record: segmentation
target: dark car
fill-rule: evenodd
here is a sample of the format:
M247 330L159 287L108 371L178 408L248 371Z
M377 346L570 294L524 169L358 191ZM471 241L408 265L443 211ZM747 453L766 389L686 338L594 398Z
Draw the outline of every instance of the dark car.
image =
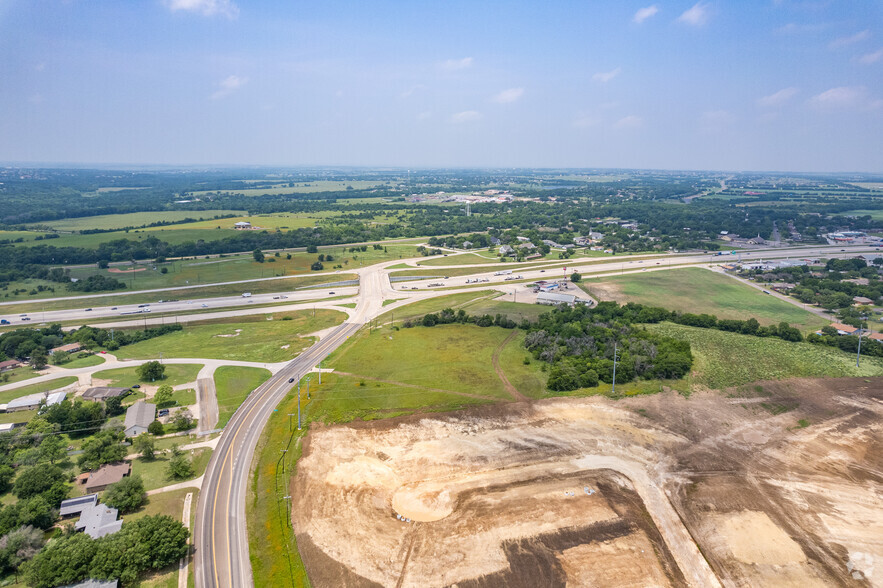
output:
M329 292L329 295L334 295L335 293L336 292L333 291Z
M85 312L88 312L93 310L92 308L89 308L85 309Z
M169 413L169 409L162 409L158 411L158 416L163 417L163 416L167 416Z
M134 389L139 389L141 387L140 384L136 384L130 387Z
M296 380L293 378L289 378L288 382L291 383L292 383Z

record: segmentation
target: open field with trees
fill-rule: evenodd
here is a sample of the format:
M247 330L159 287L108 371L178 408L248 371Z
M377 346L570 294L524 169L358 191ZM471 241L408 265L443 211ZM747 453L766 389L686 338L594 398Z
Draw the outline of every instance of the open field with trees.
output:
M802 377L828 377L883 376L883 359L875 357L863 357L859 368L855 367L855 356L833 348L802 342L791 342L771 337L763 338L708 329L704 329L669 323L647 325L647 330L690 342L694 357L694 363L690 377L691 385L720 390L757 381Z
M186 325L182 331L127 346L120 353L127 358L140 359L155 359L162 352L165 357L187 358L228 359L262 362L278 362L292 359L313 342L306 335L341 323L347 318L344 313L332 310L319 309L290 312L270 313L226 320L209 324Z
M753 317L763 324L777 324L784 321L804 331L817 329L829 323L820 317L719 273L699 268L685 268L601 278L597 280L586 280L579 285L586 291L601 300L611 300L622 303L632 302L684 312L713 314L721 318L743 319Z
M59 231L107 230L122 229L129 227L141 227L154 223L179 223L187 219L203 220L228 215L242 215L243 211L230 210L186 211L164 211L106 215L66 219L41 223L41 225ZM187 226L195 223L186 223L178 226Z
M108 386L123 387L130 387L136 384L153 384L157 385L164 384L175 386L195 381L200 370L203 366L199 364L164 364L165 371L163 379L153 382L141 380L136 373L137 367L116 368L97 372L92 374L93 381L98 379L109 381Z
M64 387L77 381L77 377L73 376L62 376L55 379L28 385L4 392L0 392L0 403L6 403L10 400L28 395L56 390Z

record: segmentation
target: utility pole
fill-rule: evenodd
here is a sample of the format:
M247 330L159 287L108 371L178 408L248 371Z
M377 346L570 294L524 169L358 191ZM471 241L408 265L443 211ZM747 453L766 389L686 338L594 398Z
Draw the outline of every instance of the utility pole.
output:
M611 395L615 395L615 384L617 359L617 344L615 341L614 348L614 354L613 359L614 363L613 368L613 377Z
M861 347L862 338L863 330L861 324L861 319L860 321L859 330L859 334L858 349L857 354L856 367L859 367ZM860 318L864 319L867 317L862 317Z
M294 413L287 413L287 414L289 417L289 432L293 431L292 430L292 417L295 416Z
M301 404L300 389L300 385L299 383L297 388L298 406L298 410L297 414L298 418L298 430L301 430Z

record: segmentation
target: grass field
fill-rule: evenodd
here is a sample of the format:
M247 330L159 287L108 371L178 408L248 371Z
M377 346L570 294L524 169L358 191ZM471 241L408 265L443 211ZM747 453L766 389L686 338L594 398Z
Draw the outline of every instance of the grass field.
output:
M196 219L210 219L217 216L230 214L243 215L244 211L227 210L183 211L162 211L104 215L50 221L39 223L59 231L77 231L89 229L97 229L106 230L141 226L156 222L179 222L187 218ZM184 227L193 225L188 223L180 226Z
M446 257L439 257L418 262L422 266L444 266L474 264L490 264L499 262L501 260L495 255L485 250L480 253L471 253L452 255L450 254Z
M43 382L27 385L11 390L0 392L0 403L7 403L13 399L33 394L45 392L58 389L64 387L77 381L77 377L73 376L64 376L58 378Z
M499 296L499 292L492 290L477 290L473 292L466 292L435 297L409 304L391 311L387 311L378 317L377 323L382 324L395 318L397 323L403 320L417 318L429 313L440 311L447 308L457 309L472 301Z
M844 216L855 216L859 217L864 216L871 216L873 220L883 220L883 209L875 210L855 210L839 213Z
M140 475L144 482L145 490L152 490L183 481L169 478L167 471L170 455L157 453L153 460L138 458L132 460L132 475ZM204 473L210 459L212 451L206 447L187 451L192 460L194 473L189 479L196 479ZM177 517L180 519L180 512Z
M315 311L302 311L256 315L250 320L239 320L232 318L224 322L196 325L185 324L182 330L127 346L117 352L119 357L142 359L158 358L161 351L164 357L222 359L262 362L278 362L292 359L313 342L304 335L342 323L347 316L339 311L320 309ZM293 320L280 320L288 316Z
M152 382L145 383L158 386L164 384L175 386L195 381L200 370L203 366L199 364L165 364L165 379ZM136 384L144 384L144 381L139 380L136 374L136 367L127 367L100 371L93 374L93 379L110 380L109 386L118 387L130 387Z
M718 318L743 319L753 317L763 324L777 323L784 321L804 331L814 330L829 323L825 320L796 306L718 273L698 268L686 268L610 277L582 282L583 289L602 300L614 300L621 303L634 302L683 312L715 314Z
M511 398L493 369L491 359L494 351L513 331L495 327L482 328L470 325L440 325L432 328L418 327L396 331L376 328L373 332L361 331L334 352L324 365L338 371L353 374L365 382L364 388L372 389L383 382L373 382L371 378L422 387L430 391L450 391L503 399ZM420 358L420 361L402 361L404 357ZM509 365L500 364L504 372L508 371Z
M66 369L71 369L94 366L102 364L105 362L105 358L99 354L92 354L82 358L76 357L65 363L60 366Z
M189 406L197 404L196 390L188 387L188 389L178 390L174 392L172 398L177 403L176 406Z
M382 186L390 186L389 182L366 180L334 181L327 180L293 183L293 186L288 186L289 182L266 182L275 185L258 188L247 188L248 184L244 184L242 189L219 191L223 193L241 194L247 196L260 196L266 194L271 195L344 191L350 188L354 190L362 190ZM219 193L216 191L198 191L191 193L196 196Z
M550 311L549 307L541 305L516 302L512 302L513 295L504 295L497 298L478 300L474 302L468 303L462 306L463 310L471 315L482 315L487 314L494 316L499 313L519 322L523 319L534 321L542 314Z
M43 374L33 370L30 366L24 366L3 372L3 376L7 378L4 380L0 380L0 385L4 385L18 382L37 377Z
M228 366L223 366L216 370L214 376L219 413L218 428L223 428L241 404L251 392L271 376L269 370L259 368Z
M826 346L788 342L775 338L762 338L708 329L703 329L667 323L648 325L649 330L691 342L694 359L692 383L713 389L721 389L763 380L772 380L796 377L837 377L860 376L866 377L883 375L883 359L866 357L862 359L861 368L855 368L855 356Z

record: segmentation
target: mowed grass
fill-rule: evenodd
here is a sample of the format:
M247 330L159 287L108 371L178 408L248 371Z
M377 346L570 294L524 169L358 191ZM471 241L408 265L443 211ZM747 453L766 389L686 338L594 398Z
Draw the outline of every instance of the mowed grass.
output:
M35 372L30 366L25 366L6 371L2 375L6 377L5 381L0 378L0 385L10 384L34 378L43 375L39 372Z
M136 384L151 384L158 385L165 384L173 386L181 385L195 381L199 372L203 366L199 364L165 364L164 378L155 382L146 382L139 379L136 374L136 367L119 368L100 371L93 374L93 379L110 380L109 386L116 387L130 387Z
M883 220L883 209L875 210L870 210L867 209L863 210L855 210L839 213L844 216L854 216L858 217L865 216L871 216L873 220Z
M288 194L344 191L350 188L354 190L362 190L382 186L390 186L390 182L363 180L337 181L329 180L320 180L311 182L297 182L290 186L288 182L281 182L277 183L269 182L267 187L249 188L247 183L243 182L243 189L225 190L219 192L222 194L241 194L245 196L277 195ZM191 193L196 196L219 193L216 191L197 191Z
M144 482L145 490L149 491L183 481L197 478L204 473L210 459L212 450L207 448L200 448L184 451L192 461L193 467L193 475L183 480L172 479L168 475L168 465L170 458L170 454L163 454L157 453L153 459L149 460L141 458L136 458L131 461L132 467L132 475L140 475Z
M185 323L183 330L121 348L117 354L120 358L147 359L158 358L161 352L164 357L222 359L273 363L292 359L313 342L305 335L342 323L346 318L346 314L336 310L319 309L314 312L308 310L283 313L268 313L255 316L253 320L238 320L234 318L219 323L191 325ZM287 316L292 320L281 320Z
M494 398L511 398L492 367L492 353L513 331L496 327L481 328L471 325L440 325L433 327L417 327L396 331L388 329L376 329L372 331L361 331L338 349L324 365L365 379L366 386L374 385L369 378L413 385L439 390L459 392Z
M690 342L694 359L691 378L693 384L715 389L744 385L755 381L802 377L847 377L856 376L867 377L883 375L883 358L862 357L861 367L855 368L855 356L830 347L805 343L786 342L777 338L762 338L715 330L690 327L668 323L647 325L648 330Z
M496 298L479 300L463 305L463 310L469 314L479 316L487 314L494 316L497 314L502 314L517 322L526 319L532 322L537 320L540 315L551 310L548 306L516 302L512 302L513 298L517 299L517 294L514 298L511 294L506 294Z
M248 395L256 388L271 377L270 370L259 368L231 366L222 366L215 371L214 377L219 414L218 428L223 428Z
M91 354L85 357L75 357L69 361L58 366L67 369L72 369L96 366L105 363L105 358L99 354Z
M450 254L446 257L439 257L417 262L422 266L444 266L474 264L489 264L501 262L496 255L485 250L480 253Z
M714 314L719 318L736 319L756 318L761 324L777 324L784 321L804 331L814 330L829 323L825 320L794 305L762 292L719 273L699 268L685 268L617 276L583 282L583 289L602 300L614 300L621 303L633 302L682 312Z
M157 222L179 222L185 219L211 219L216 216L231 214L242 215L245 211L225 210L191 211L182 210L180 211L162 211L104 215L43 222L41 224L60 231L76 231L94 229L108 230L129 227L137 227ZM182 227L192 226L193 222L180 225Z
M397 323L403 320L417 318L429 313L441 311L446 308L458 309L470 302L499 296L499 292L492 290L475 290L477 291L452 294L430 298L409 304L404 306L384 313L378 317L377 322L381 324L390 321L394 318Z
M33 394L51 391L67 386L77 381L77 376L64 376L55 379L23 386L10 390L0 392L0 403L7 403L13 399Z

